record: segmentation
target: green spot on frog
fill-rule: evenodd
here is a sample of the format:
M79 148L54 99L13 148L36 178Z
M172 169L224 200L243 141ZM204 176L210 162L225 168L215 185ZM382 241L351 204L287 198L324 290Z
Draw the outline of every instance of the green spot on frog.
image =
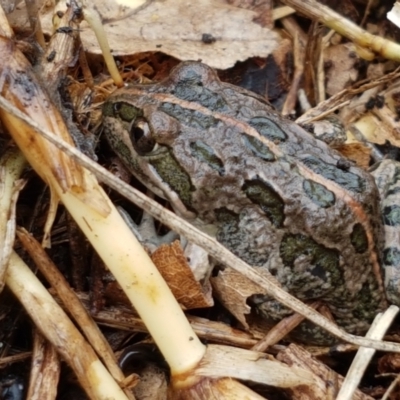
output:
M335 182L342 187L350 191L358 193L363 193L365 189L365 181L359 176L348 171L339 168L335 165L329 164L314 156L309 156L301 160L306 166L316 173L330 180Z
M164 153L162 157L153 157L149 159L149 163L155 168L158 174L164 182L168 183L172 190L177 193L177 194L183 203L188 209L192 209L192 193L194 189L189 176L186 172L180 165L172 154L168 148L168 151Z
M276 227L282 227L285 216L284 211L284 202L281 197L269 184L258 179L247 180L242 187L242 189L248 198L254 203L260 206L271 222Z
M396 205L391 205L393 206L388 206L384 207L383 212L383 216L384 224L387 225L392 226L396 226L400 225L400 206Z
M357 301L354 306L356 306L352 312L353 318L365 321L371 322L376 314L376 311L379 307L380 300L381 300L379 296L374 296L374 294L380 292L378 286L376 279L372 276L362 285L361 289L357 293Z
M184 108L177 104L169 103L165 102L160 105L160 110L161 110L172 117L175 118L183 124L191 127L195 129L199 129L206 130L213 126L217 126L218 120L210 115L206 115L198 111L193 110Z
M358 223L353 226L353 229L350 235L350 240L355 249L357 253L363 253L368 250L368 240L366 232L363 226L359 223Z
M325 208L332 207L335 203L335 197L334 193L329 190L323 185L311 180L305 179L303 182L303 188L306 194L314 203L320 207Z
M265 117L256 117L249 119L248 124L259 132L261 135L274 142L280 143L286 141L287 137L286 133L275 123L269 119Z
M244 132L241 138L245 146L251 150L254 155L266 161L275 161L276 159L275 155L270 150L265 144L258 139L252 136L248 136Z
M309 258L309 263L315 267L309 270L311 274L325 281L328 275L331 282L330 287L338 287L342 278L341 277L339 265L339 252L334 249L330 249L318 243L313 239L307 236L300 234L285 234L280 245L280 254L285 265L294 267L297 258L304 256Z
M196 158L200 161L205 163L218 172L220 176L224 175L225 171L223 163L219 157L215 153L212 148L203 142L199 140L190 143L191 153Z
M106 102L103 107L103 115L107 116L111 116L118 117L123 121L130 122L134 120L138 117L143 115L143 111L128 103L122 101L120 102L116 102L112 103L110 102Z
M115 117L114 113L114 109L113 104L115 103L111 101L107 101L103 104L102 111L103 118L106 117Z

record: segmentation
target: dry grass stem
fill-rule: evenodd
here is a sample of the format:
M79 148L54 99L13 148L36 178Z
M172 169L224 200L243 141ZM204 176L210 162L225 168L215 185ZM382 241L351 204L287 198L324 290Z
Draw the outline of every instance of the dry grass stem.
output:
M390 60L400 61L400 46L396 43L379 36L373 35L361 28L357 25L334 11L328 7L314 0L284 0L283 2L292 7L302 14L312 19L316 20L333 29L340 34L366 50L371 51Z
M89 1L86 1L83 10L85 19L88 23L95 34L103 55L108 70L114 82L117 87L122 87L124 83L121 76L111 52L108 42L106 34L104 30L103 23L98 12Z
M5 274L14 243L16 222L15 217L15 208L18 195L23 186L23 181L19 180L21 174L23 169L26 165L26 160L17 148L10 148L2 157L0 161L0 249L0 294L4 288Z
M366 369L375 353L374 349L361 347L354 358L345 380L337 397L336 400L351 400L355 391L359 385ZM387 330L391 325L399 310L397 306L392 305L383 313L381 313L376 316L366 336L367 337L373 339L382 339Z
M8 287L21 303L35 324L73 369L82 387L91 399L102 400L127 400L126 396L97 357L92 348L86 341L61 308L52 297L29 268L16 253L12 253L6 276L6 283Z
M92 346L103 361L112 375L118 382L122 382L125 378L117 364L113 351L101 332L72 289L64 277L53 263L39 243L24 229L20 228L17 233L19 239L43 275L50 284L68 310L69 315L72 316Z
M59 380L61 369L61 363L57 352L54 346L50 343L36 330L34 338L30 378L29 385L27 392L26 398L30 400L51 400L56 399L57 393L57 386L56 384Z

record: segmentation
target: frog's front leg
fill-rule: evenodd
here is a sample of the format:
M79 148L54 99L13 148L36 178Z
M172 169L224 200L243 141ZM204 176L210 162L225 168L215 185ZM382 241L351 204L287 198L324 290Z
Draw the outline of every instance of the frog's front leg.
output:
M141 244L151 253L157 250L162 244L169 244L179 239L179 235L170 230L167 234L160 236L157 232L155 227L154 218L145 212L139 225L135 223L127 212L121 207L117 207L120 214ZM181 237L181 245L186 259L196 281L202 281L209 278L213 269L213 265L209 260L208 253L200 247L192 243L188 242L185 238Z
M123 207L117 207L118 211L137 239L150 253L153 253L157 248L163 244L169 244L178 239L179 235L172 231L170 231L164 235L158 235L155 226L153 217L146 213L143 213L142 219L139 225L135 223L131 217Z
M374 166L371 172L375 179L381 198L381 210L384 227L385 244L382 254L382 264L384 272L384 282L387 298L391 303L400 306L400 203L399 199L400 191L400 163L392 160L384 160Z

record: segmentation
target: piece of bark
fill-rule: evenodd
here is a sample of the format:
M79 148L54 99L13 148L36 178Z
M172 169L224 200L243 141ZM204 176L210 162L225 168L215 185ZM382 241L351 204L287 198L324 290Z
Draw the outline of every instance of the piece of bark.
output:
M344 379L343 377L329 368L324 364L311 356L308 352L295 344L292 344L283 351L278 354L277 359L288 364L289 366L295 365L311 371L314 375L314 384L311 386L300 386L287 389L290 394L292 400L305 400L332 399L336 398L337 393ZM352 398L354 400L373 400L370 396L363 394L360 390L356 390Z

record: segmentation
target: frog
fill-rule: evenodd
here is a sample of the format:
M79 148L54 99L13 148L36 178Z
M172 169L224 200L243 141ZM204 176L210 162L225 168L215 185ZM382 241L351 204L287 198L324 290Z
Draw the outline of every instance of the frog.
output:
M364 334L376 314L386 308L389 302L399 304L397 289L400 256L399 239L394 228L400 223L399 208L395 199L400 171L399 164L383 162L370 171L362 169L294 122L281 116L264 97L220 80L213 69L199 62L183 62L174 68L166 79L155 83L134 85L116 90L104 103L102 112L104 133L110 145L126 166L151 192L169 201L176 213L215 238L238 257L260 271L268 271L285 290L304 302L318 300L328 307L337 324L350 333ZM279 321L292 312L267 295L255 294L249 301L261 316L271 321ZM310 323L304 322L299 327L302 337L312 337L314 343L324 343L327 336Z

